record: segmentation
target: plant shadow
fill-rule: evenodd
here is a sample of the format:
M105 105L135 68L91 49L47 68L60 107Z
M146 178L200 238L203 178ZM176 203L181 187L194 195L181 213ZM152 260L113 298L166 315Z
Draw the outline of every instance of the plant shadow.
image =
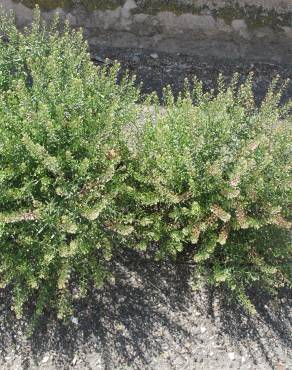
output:
M24 333L29 317L17 321L8 307L8 300L2 291L0 311L0 365L8 363L11 353L21 357L21 368L30 370L34 366L45 366L49 369L68 369L72 368L93 369L125 369L156 369L161 367L179 369L193 369L195 363L204 363L204 351L212 342L223 358L232 346L236 353L247 354L255 365L260 359L273 369L292 348L291 337L292 328L291 305L292 300L291 291L283 291L280 298L276 300L261 292L250 292L258 313L254 317L247 313L239 306L230 300L224 291L215 291L207 288L197 292L192 291L189 282L191 274L191 266L184 264L156 263L134 252L128 252L114 266L116 281L108 284L99 291L92 290L90 295L76 306L73 322L64 324L49 316L43 318L31 337L27 338ZM49 352L51 367L46 366L46 356ZM209 362L209 366L221 367L214 362Z

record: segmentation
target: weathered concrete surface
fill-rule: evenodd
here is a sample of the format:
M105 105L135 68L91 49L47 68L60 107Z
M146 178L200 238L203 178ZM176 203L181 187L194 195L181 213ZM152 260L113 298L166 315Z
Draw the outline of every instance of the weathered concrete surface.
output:
M241 58L255 60L271 61L281 63L292 63L292 0L240 0L236 1L220 0L178 0L174 1L116 0L39 0L43 15L45 19L50 19L55 12L61 13L61 19L68 19L73 27L82 27L90 45L97 48L102 46L117 47L129 47L202 56L209 56L232 59ZM31 22L33 4L39 1L27 0L0 0L6 9L14 9L20 27Z

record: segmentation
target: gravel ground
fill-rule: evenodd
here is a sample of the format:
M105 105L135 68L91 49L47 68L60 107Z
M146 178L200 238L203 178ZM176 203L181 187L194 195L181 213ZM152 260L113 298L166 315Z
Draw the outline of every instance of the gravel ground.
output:
M31 338L26 338L27 318L17 322L8 307L8 297L2 291L0 311L0 370L33 369L90 369L94 370L103 369L186 369L242 369L259 370L263 369L287 370L292 368L292 314L291 310L292 296L291 292L283 292L280 298L272 300L261 292L252 292L251 296L258 312L255 316L250 316L233 302L227 300L223 292L204 289L195 293L190 287L190 266L181 264L175 266L169 263L162 264L156 263L138 254L122 256L113 268L116 275L116 281L109 284L99 291L92 291L91 295L76 307L76 312L67 326L46 315Z
M145 52L139 49L124 49L101 48L92 50L93 59L99 64L104 63L106 58L112 60L118 60L121 64L123 70L127 69L132 73L136 75L138 81L143 83L142 91L145 93L156 91L161 97L162 89L167 85L171 85L173 90L176 94L183 89L185 77L191 80L195 76L202 80L206 90L216 89L218 75L221 73L225 78L226 82L229 82L234 73L239 72L242 82L250 72L254 72L254 90L257 101L259 101L263 98L270 83L273 77L279 75L282 82L287 79L292 80L292 64L286 65L267 63L262 63L243 60L232 61L228 60L220 60L173 54ZM292 81L290 81L283 95L283 102L292 97Z
M9 292L0 291L0 370L41 369L53 370L76 369L150 369L169 370L230 369L259 370L273 369L277 370L292 369L292 291L281 292L279 299L272 299L260 291L250 293L257 310L255 317L246 313L234 302L228 301L224 292L205 289L195 293L190 287L190 267L186 265L158 264L140 255L130 253L119 258L119 263L113 266L116 280L99 291L92 290L91 295L76 306L76 312L66 326L49 315L45 316L30 338L26 335L30 313L22 320L16 320L9 308ZM284 66L240 61L236 63L203 60L192 57L144 53L139 50L100 49L95 62L103 64L105 57L121 61L123 67L138 75L138 80L144 83L143 92L157 91L160 95L164 85L171 84L176 94L182 87L184 78L197 75L208 89L216 87L216 80L220 71L228 81L236 70L243 78L253 69L255 76L255 93L258 100L262 98L272 77L279 74L283 80L292 76L292 66ZM292 84L290 83L284 95L284 101L292 97Z

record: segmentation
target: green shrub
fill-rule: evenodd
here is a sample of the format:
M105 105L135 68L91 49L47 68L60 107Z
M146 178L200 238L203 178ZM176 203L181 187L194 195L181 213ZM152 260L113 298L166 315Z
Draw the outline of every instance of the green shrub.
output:
M91 283L99 287L108 275L107 265L115 250L125 246L143 251L154 245L157 259L181 256L195 261L195 277L216 285L226 284L248 308L253 308L245 293L251 285L258 284L270 290L291 282L291 244L290 239L291 209L291 105L279 107L281 92L276 90L277 80L273 84L259 109L254 104L251 76L244 85L238 86L237 76L227 89L220 78L218 95L203 92L202 84L195 80L193 89L186 88L176 101L168 88L165 93L165 107L144 105L142 117L138 103L141 99L138 90L127 76L117 83L119 66L99 68L93 65L81 32L70 31L68 25L61 31L57 20L47 29L36 10L33 26L21 33L17 30L11 17L0 16L0 65L0 287L12 290L14 311L20 316L25 303L32 300L37 318L47 306L55 308L61 318L71 313L72 301L85 295Z
M135 153L136 158L130 170L132 178L132 194L128 201L132 205L135 222L137 248L144 250L150 244L156 244L156 259L182 254L195 260L195 276L201 280L217 285L224 283L235 293L242 303L253 309L245 291L254 283L267 288L274 288L286 283L291 284L291 239L289 233L291 214L291 119L289 115L289 105L278 107L282 92L277 90L277 79L273 82L260 108L255 107L252 89L252 76L240 87L236 75L230 86L226 89L222 76L218 82L220 92L216 95L203 92L202 84L195 80L193 89L186 88L176 102L169 88L165 93L165 109L151 107ZM153 114L158 117L153 125Z
M71 31L66 25L61 32L57 20L48 30L40 20L40 13L36 10L33 26L22 33L18 32L11 17L2 14L0 21L0 34L5 36L0 41L0 256L0 284L2 288L8 286L13 292L13 308L20 317L24 303L31 299L36 303L36 315L40 315L48 304L57 308L60 318L70 313L70 303L74 297L84 296L88 287L88 281L93 280L97 287L101 284L106 274L105 265L110 258L115 244L129 231L126 218L117 210L117 197L122 198L123 184L127 174L128 150L121 133L125 124L135 121L137 114L137 99L139 94L132 81L126 77L117 85L118 64L108 70L93 65L81 32Z

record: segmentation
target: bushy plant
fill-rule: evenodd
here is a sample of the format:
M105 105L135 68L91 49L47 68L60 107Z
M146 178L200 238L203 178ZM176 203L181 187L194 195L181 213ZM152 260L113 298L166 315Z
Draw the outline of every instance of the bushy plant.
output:
M71 299L85 295L90 279L99 287L106 275L105 266L111 255L116 241L121 239L129 232L126 218L117 210L117 198L121 196L127 172L128 149L121 134L123 127L136 120L138 92L132 81L126 77L117 85L118 64L109 69L93 66L81 32L71 31L68 25L61 29L57 20L48 28L41 21L38 9L32 27L21 33L15 28L13 17L2 14L0 23L0 138L0 287L8 286L13 291L13 307L18 316L22 314L23 304L32 298L35 303L37 317L48 304L58 309L59 318L69 314Z
M259 108L255 106L252 88L252 75L240 86L236 75L227 89L223 77L218 78L219 92L215 94L203 92L202 84L195 79L192 90L187 86L176 102L169 88L165 92L165 108L151 107L135 151L135 159L130 170L133 179L131 196L127 204L132 204L135 221L137 248L144 250L151 244L156 246L156 258L175 257L179 254L195 260L194 272L197 279L216 285L226 284L248 308L253 309L245 291L252 285L257 284L267 288L274 288L291 282L291 240L290 236L291 204L291 118L289 114L290 103L280 107L281 89L277 90L277 78L271 85L266 97ZM153 125L153 115L157 116Z
M117 83L119 66L101 68L93 65L81 33L70 30L68 24L62 29L57 20L48 28L41 20L37 9L32 27L21 33L16 29L12 16L0 15L0 288L8 287L12 291L14 311L20 316L26 302L32 300L37 318L49 306L56 309L60 318L71 314L72 300L84 296L92 281L98 288L108 275L106 267L116 249L125 246L144 251L150 247L155 249L157 259L180 256L195 261L194 272L197 279L216 285L226 284L248 308L253 309L246 292L251 285L258 284L270 290L286 284L291 285L292 272L291 265L291 103L279 107L281 95L275 79L260 107L255 106L252 88L252 76L241 86L236 75L228 88L220 77L218 94L204 92L201 83L195 80L192 90L187 84L184 92L176 100L168 88L165 92L165 105L162 109L153 96L145 102L142 112L137 102L141 103L141 97L132 80L126 76Z

